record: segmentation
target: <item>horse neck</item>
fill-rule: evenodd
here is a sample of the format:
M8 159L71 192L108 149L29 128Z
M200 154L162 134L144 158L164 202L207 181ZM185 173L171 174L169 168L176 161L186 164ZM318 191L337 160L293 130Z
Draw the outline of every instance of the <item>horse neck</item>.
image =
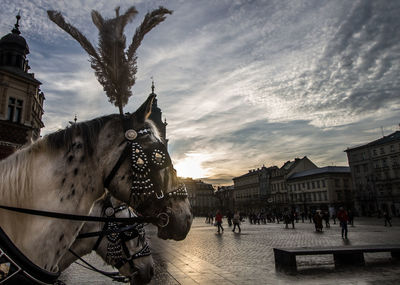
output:
M17 196L11 189L2 189L1 201L11 206L84 215L88 214L93 203L104 191L101 178L95 165L90 159L85 157L83 152L78 148L74 150L64 151L60 150L53 153L46 151L38 151L33 159L27 155L18 154L14 159L23 160L24 157L30 161L24 169L20 169L18 174L22 177L26 175L30 176L29 183L25 183L26 189L16 189L20 192ZM19 249L34 263L47 270L57 270L57 263L69 248L82 226L82 222L53 219L1 211L0 225ZM11 185L2 180L3 188L4 184ZM13 181L18 179L9 179Z
M62 271L69 267L72 263L78 259L75 255L82 257L83 256L90 253L93 249L99 237L91 237L89 238L75 239L75 240L69 249L77 255L73 254L70 251L66 252L59 262L58 265L60 270ZM84 234L94 232L101 231L105 223L91 222L93 223L84 223L82 228L78 234ZM102 205L101 201L98 201L94 204L89 216L101 216L102 209Z

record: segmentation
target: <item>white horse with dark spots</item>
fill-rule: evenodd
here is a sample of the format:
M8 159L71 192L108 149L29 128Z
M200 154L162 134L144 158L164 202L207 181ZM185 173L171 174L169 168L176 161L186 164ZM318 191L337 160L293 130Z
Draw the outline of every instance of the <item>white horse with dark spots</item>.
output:
M94 251L108 264L117 268L121 276L116 276L112 273L100 272L112 279L119 278L120 281L123 275L131 279L132 284L141 284L150 282L154 274L154 265L149 246L146 239L143 224L138 224L130 225L128 230L125 229L127 225L110 222L105 223L91 222L86 222L83 226L77 238L68 251L62 258L59 263L59 270L63 271L79 258ZM107 194L103 197L95 202L89 216L97 216L107 217L112 216L124 218L137 217L130 207Z
M179 181L166 148L162 143L154 124L148 119L155 96L151 95L134 114L118 115L111 115L76 124L58 132L47 135L30 146L15 153L0 163L0 205L81 215L88 215L94 202L104 194L106 187L115 198L130 205L142 215L156 217L154 224L158 226L158 237L165 239L183 240L191 227L192 219L191 209L187 196L186 188ZM81 229L83 222L79 221L55 219L10 211L3 208L0 212L0 228L12 242L33 264L47 271L57 272L59 262L73 242Z

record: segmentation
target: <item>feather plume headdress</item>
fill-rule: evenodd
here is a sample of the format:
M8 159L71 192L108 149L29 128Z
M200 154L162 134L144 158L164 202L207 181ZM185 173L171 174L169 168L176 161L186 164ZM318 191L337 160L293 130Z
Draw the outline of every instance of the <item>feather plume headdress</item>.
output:
M120 115L123 115L123 108L128 102L129 98L132 94L131 87L135 84L137 68L137 57L136 52L146 34L159 24L165 20L167 15L173 12L161 6L153 11L146 14L141 24L136 30L130 45L126 52L126 38L124 34L124 29L127 24L132 21L137 12L136 8L132 6L122 15L119 14L119 7L115 8L116 13L116 17L111 19L104 19L99 12L93 10L91 14L93 22L99 31L99 38L97 51L88 40L77 28L66 22L60 12L51 10L47 11L49 18L61 28L73 37L89 55L91 65L99 82L102 86L108 97L110 102L119 108Z

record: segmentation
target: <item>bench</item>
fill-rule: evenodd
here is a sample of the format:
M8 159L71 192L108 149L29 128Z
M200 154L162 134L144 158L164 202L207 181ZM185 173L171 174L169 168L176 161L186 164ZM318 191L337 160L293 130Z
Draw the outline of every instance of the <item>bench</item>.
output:
M400 245L360 245L358 246L347 246L327 247L313 248L309 247L289 248L274 248L275 266L277 271L290 271L294 272L297 271L296 255L316 255L333 254L335 266L339 267L345 265L365 265L364 257L364 253L379 252L390 252L392 257L396 259L400 259Z

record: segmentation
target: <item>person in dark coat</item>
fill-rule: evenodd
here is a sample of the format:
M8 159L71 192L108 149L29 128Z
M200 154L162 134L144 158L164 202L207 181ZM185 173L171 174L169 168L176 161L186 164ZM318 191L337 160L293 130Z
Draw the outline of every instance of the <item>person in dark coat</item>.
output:
M314 215L313 219L315 226L316 231L318 232L322 232L323 226L322 221L322 217L319 211L316 211L315 215Z
M337 217L340 223L341 228L342 228L341 232L342 234L342 238L348 239L347 238L348 230L347 226L349 219L347 211L342 207L341 206L337 214Z
M384 212L383 216L385 220L383 221L385 221L385 225L383 226L387 226L387 224L391 227L392 227L391 220L391 216L386 212Z

